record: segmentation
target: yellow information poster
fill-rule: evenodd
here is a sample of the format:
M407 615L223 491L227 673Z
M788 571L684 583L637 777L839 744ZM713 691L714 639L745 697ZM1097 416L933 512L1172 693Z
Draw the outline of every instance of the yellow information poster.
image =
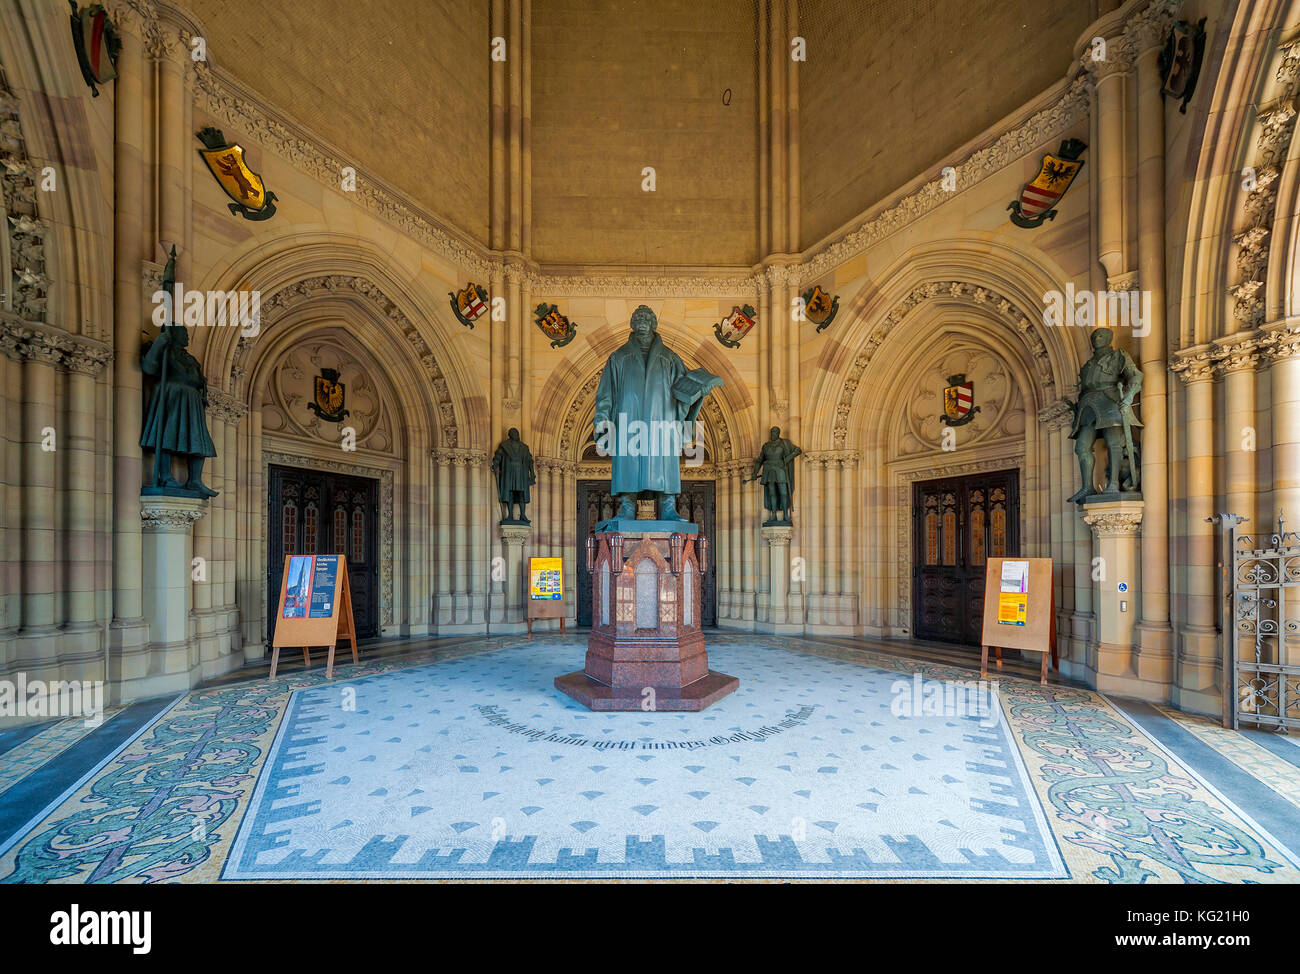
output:
M1001 625L1025 626L1027 621L1029 561L1004 560L1001 567L1000 585L997 622Z
M1011 593L999 593L998 616L998 623L1004 625L1015 625L1022 626L1026 625L1028 600L1027 594Z
M530 600L559 601L563 600L563 573L562 557L531 557L529 561Z

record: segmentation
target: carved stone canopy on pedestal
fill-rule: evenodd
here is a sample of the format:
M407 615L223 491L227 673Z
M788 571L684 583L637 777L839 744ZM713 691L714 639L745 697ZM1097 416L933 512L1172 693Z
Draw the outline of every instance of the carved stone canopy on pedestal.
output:
M686 534L655 531L637 534L599 533L588 539L587 557L592 576L593 625L588 644L585 669L555 678L555 687L590 709L600 711L701 711L738 688L739 679L710 670L701 625L701 596L703 576L707 568L707 540Z

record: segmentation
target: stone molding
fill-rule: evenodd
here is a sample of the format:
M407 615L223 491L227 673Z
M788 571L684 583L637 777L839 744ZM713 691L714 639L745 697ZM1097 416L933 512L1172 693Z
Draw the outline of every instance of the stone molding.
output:
M499 525L502 542L509 546L520 547L531 537L532 527L528 525L503 525Z
M148 533L175 533L188 531L192 525L206 514L209 502L200 499L157 497L141 497L141 516L143 530Z
M237 425L249 411L249 406L236 397L228 393L209 387L206 394L208 411L216 418L231 425Z
M964 160L954 165L957 191L966 189L1001 170L1013 162L1037 150L1057 136L1088 116L1090 109L1088 86L1085 76L1076 76L1054 103L1035 113L1021 125L1002 134L990 145L974 152ZM953 197L954 193L944 190L941 175L861 223L854 229L805 261L794 271L801 285L810 284L841 264L862 254L874 243L907 226Z
M762 536L767 543L774 547L784 547L790 545L793 534L793 525L772 525L760 527Z
M563 475L571 475L577 472L580 465L574 462L550 457L534 457L534 465L537 471L547 470L559 472Z
M1236 260L1236 281L1228 288L1233 304L1233 317L1239 329L1259 328L1267 312L1264 305L1266 280L1270 258L1280 173L1286 163L1296 123L1295 99L1300 88L1300 37L1279 45L1273 77L1282 90L1270 103L1256 105L1255 138L1254 183L1241 203L1249 225L1233 235L1238 249Z
M1300 352L1300 320L1282 320L1252 331L1236 333L1210 343L1194 346L1174 353L1168 368L1186 383L1207 380L1219 375L1237 371L1266 368L1275 362L1297 356Z
M369 301L385 319L394 324L408 342L429 379L441 422L440 439L450 447L458 446L460 434L455 407L444 372L434 353L405 312L369 279L358 275L332 274L306 278L280 289L262 302L262 333L298 304L324 295L354 294ZM243 336L238 341L230 373L231 380L236 383L246 372L245 361L258 336Z
M920 284L895 304L891 310L871 328L845 376L836 410L833 428L833 438L836 449L843 449L848 437L848 422L857 388L876 350L883 342L889 331L918 306L931 300L955 298L990 308L1020 334L1030 352L1040 381L1050 389L1053 382L1050 356L1042 339L1035 329L1033 321L1009 299L985 286L959 281L933 281Z
M1073 424L1074 412L1072 404L1064 398L1058 398L1039 410L1037 414L1038 421L1044 424L1051 430L1056 431Z
M31 360L49 363L67 371L97 376L113 357L113 349L103 342L66 332L49 325L19 319L8 313L0 312L0 351L12 359L20 361Z
M0 70L0 193L3 197L5 228L9 241L7 266L3 270L8 276L4 289L8 294L8 310L23 319L44 322L46 313L47 294L53 284L46 274L45 249L46 223L40 219L37 204L36 168L29 159L19 108L19 100L6 81L4 72Z
M488 453L481 451L452 447L432 448L430 455L437 463L450 466L473 467L486 466L489 461Z
M1115 537L1137 535L1144 515L1139 501L1137 509L1116 509L1111 505L1105 505L1105 509L1097 510L1090 510L1088 505L1082 505L1082 519L1093 528L1099 536Z

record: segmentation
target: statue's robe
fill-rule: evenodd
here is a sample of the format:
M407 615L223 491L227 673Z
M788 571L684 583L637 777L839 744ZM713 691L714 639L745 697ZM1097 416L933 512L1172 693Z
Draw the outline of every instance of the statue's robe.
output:
M656 422L679 424L693 414L695 403L682 402L674 396L673 386L687 371L681 358L665 346L656 333L646 355L632 338L607 359L597 390L594 421L599 439L603 421L613 423L609 443L612 465L611 492L616 495L649 490L675 495L681 493L680 449L675 453L660 449L654 456L648 447ZM645 446L640 455L625 455L623 438L631 432L618 429L622 418L631 421L639 420L647 424Z
M215 457L217 453L208 429L205 410L206 382L197 359L184 348L160 337L151 344L142 362L142 372L161 378L147 409L139 444L143 447L163 450L190 457Z
M517 503L522 499L523 503L530 503L530 477L533 473L533 459L529 448L523 441L507 439L499 445L492 462L497 471L498 502L506 504ZM512 492L519 492L522 498L512 497Z

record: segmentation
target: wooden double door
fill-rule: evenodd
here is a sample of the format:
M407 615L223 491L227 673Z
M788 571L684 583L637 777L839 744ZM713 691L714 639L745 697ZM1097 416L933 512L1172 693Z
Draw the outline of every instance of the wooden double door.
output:
M912 591L914 635L920 639L979 645L982 631L986 559L1020 555L1018 473L1017 469L916 483L913 492L913 566Z
M378 591L378 482L374 479L272 465L269 469L267 594L268 598L268 644L274 635L285 555L341 554L346 555L354 619L359 639L379 634Z
M586 567L586 538L593 533L596 524L615 515L619 506L617 501L609 492L609 480L591 481L578 481L577 545L577 625L590 626L592 622L592 578ZM709 544L708 566L702 579L701 604L702 625L706 627L716 626L716 563L717 539L715 531L715 484L711 481L683 481L677 504L678 513L697 525Z

